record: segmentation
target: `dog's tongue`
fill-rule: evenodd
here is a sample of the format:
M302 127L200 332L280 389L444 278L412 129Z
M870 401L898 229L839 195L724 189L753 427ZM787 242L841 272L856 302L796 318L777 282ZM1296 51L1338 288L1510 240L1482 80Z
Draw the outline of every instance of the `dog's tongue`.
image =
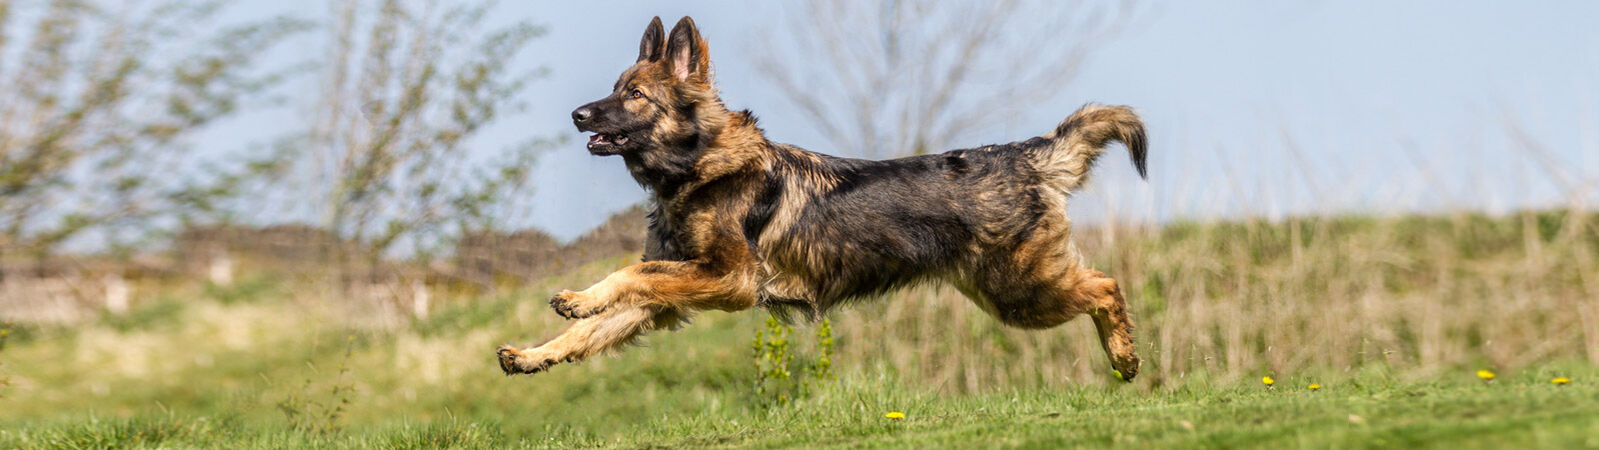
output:
M593 145L602 143L607 142L603 134L597 134L591 135L588 140L588 145Z

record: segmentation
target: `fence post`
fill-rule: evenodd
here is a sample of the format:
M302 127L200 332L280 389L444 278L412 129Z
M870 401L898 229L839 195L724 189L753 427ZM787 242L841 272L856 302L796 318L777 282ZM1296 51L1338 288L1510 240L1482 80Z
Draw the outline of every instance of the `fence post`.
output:
M208 278L214 284L220 286L229 286L233 281L233 262L229 254L226 250L219 250L213 253L208 269Z
M425 319L429 313L429 292L425 283L420 280L412 280L411 285L414 317L421 319Z
M130 294L130 289L122 275L114 272L104 276L103 281L105 296L105 305L107 310L115 314L121 314L127 311Z

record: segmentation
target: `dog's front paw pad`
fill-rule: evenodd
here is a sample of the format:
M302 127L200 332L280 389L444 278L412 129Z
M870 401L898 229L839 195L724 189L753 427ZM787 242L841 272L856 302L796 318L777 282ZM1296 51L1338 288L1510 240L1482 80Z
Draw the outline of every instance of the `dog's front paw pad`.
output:
M512 346L503 346L497 350L497 358L501 368L506 375L525 374L532 374L547 370L557 362L552 359L544 358L528 358Z
M507 375L512 375L522 373L519 368L517 362L519 354L515 348L508 346L503 346L497 350L497 358L503 372Z
M564 291L550 298L549 304L556 313L564 318L571 319L580 319L592 316L601 312L605 309L603 305L591 307L583 305L581 293L570 291Z

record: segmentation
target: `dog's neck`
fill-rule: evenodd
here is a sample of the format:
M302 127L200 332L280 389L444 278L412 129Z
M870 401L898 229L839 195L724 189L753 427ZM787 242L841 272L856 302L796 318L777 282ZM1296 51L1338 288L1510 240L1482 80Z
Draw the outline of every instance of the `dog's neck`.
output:
M750 111L729 111L713 93L708 101L696 102L691 132L662 139L653 147L643 151L624 155L624 161L636 181L651 192L657 202L667 203L683 194L733 174L763 168L760 147L768 143Z

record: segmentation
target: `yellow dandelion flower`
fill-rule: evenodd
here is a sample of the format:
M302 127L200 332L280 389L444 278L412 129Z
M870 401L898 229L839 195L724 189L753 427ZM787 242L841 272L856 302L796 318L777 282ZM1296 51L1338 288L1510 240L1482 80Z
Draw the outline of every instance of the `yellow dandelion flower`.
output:
M1564 385L1570 383L1570 379L1566 377L1558 377L1551 380L1551 383L1558 385Z
M1264 376L1262 379L1262 383L1268 387L1272 387L1276 381L1270 376Z
M1476 373L1479 378L1486 381L1494 381L1496 374L1492 371L1484 369L1485 370L1478 370Z
M899 420L904 418L905 414L901 412L896 411L892 411L885 414L886 418L894 420Z
M1321 389L1322 385L1315 383L1311 383L1313 384L1308 385L1308 389L1312 391L1316 391Z

